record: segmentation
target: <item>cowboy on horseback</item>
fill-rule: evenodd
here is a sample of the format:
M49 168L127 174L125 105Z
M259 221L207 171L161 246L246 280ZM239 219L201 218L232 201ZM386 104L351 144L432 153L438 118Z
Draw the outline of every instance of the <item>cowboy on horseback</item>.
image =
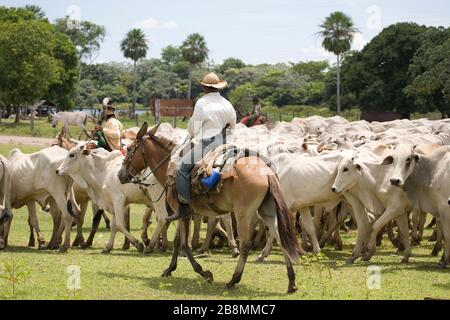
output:
M211 150L225 143L225 130L228 128L234 128L236 124L236 113L234 108L228 100L221 96L219 91L227 86L227 82L222 80L214 73L210 73L200 82L204 91L205 95L196 103L193 115L188 124L188 131L192 139L198 142L196 146L183 156L178 166L175 181L179 204L179 209L175 214L166 219L172 221L191 215L193 212L190 206L191 198L191 172L198 161L202 159L205 154Z
M121 150L121 137L123 129L123 126L120 121L116 118L115 109L112 104L111 98L105 98L102 103L103 109L101 118L95 126L94 139L97 140L97 144L96 148L103 148L108 151ZM104 120L106 121L104 127L101 126Z
M244 117L240 122L248 127L250 127L256 124L260 124L264 122L264 115L262 111L262 107L259 98L255 96L252 100L253 104L253 108L251 112Z

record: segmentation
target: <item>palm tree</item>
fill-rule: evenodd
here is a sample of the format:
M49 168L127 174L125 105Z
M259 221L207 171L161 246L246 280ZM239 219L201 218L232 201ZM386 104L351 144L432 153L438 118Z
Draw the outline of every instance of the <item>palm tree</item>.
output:
M136 100L137 96L136 94L137 72L137 63L139 59L146 57L148 48L146 37L144 33L141 29L133 29L128 32L125 38L121 43L121 50L123 53L125 58L131 59L133 62L133 75L134 73L133 82L133 96L132 107L129 113L129 117L133 118L135 114Z
M207 59L209 50L208 49L204 37L198 33L195 33L188 35L187 39L182 43L181 48L183 59L190 63L189 72L189 78L188 99L192 98L191 97L192 81L192 72L195 66L203 62Z
M340 71L341 55L350 50L353 39L353 34L359 31L354 26L352 19L342 12L337 11L330 14L320 26L320 30L318 34L323 38L322 45L327 51L334 53L337 57L337 112L341 113L340 88Z
M46 14L45 13L42 9L42 8L36 5L27 5L26 4L25 9L32 12L35 16L36 20L42 20L46 18Z

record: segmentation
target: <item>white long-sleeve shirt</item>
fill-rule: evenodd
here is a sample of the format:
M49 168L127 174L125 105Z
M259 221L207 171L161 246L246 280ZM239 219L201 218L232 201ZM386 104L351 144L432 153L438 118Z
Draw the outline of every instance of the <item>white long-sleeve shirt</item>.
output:
M213 93L209 93L200 99L198 101L195 106L194 112L188 124L188 131L191 137L200 140L207 139L217 135L229 124L232 129L236 126L236 113L231 103L217 92Z

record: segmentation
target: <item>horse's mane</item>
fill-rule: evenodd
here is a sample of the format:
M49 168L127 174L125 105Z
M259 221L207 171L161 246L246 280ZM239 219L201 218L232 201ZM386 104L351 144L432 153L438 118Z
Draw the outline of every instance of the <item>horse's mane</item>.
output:
M153 140L166 150L168 151L172 151L176 146L177 144L173 141L166 137L159 135L160 136L152 135L150 138Z

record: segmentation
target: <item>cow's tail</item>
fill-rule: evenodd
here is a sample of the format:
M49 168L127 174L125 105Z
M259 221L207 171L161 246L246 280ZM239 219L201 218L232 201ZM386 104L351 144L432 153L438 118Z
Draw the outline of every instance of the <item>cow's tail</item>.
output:
M5 157L0 157L0 166L3 174L1 188L3 195L2 211L0 215L0 225L3 224L12 218L11 199L10 190L11 192L11 177L8 162Z
M66 190L65 192L67 200L67 210L72 217L75 218L81 215L81 210L76 200L75 194L73 186L74 182L71 177L67 177Z
M286 203L282 194L278 178L275 174L270 174L272 175L268 175L269 191L270 194L273 198L275 204L277 219L278 230L280 237L280 244L283 250L288 256L290 260L294 263L298 263L299 259L298 253L299 249L299 243L297 239L293 222Z

